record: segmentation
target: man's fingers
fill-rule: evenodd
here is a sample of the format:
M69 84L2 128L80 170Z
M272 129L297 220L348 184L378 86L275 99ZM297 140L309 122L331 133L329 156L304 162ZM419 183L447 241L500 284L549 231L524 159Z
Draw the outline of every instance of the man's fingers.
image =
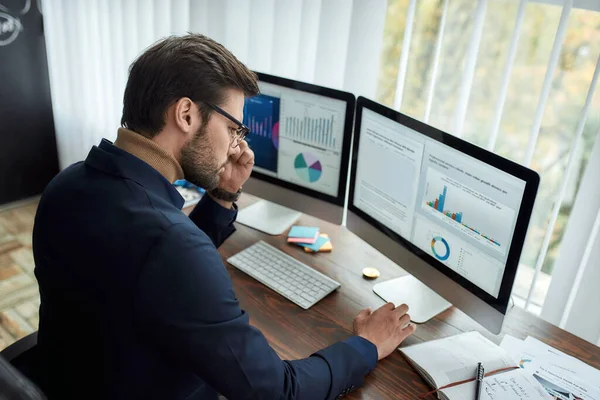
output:
M249 148L248 143L244 140L242 140L238 145L238 150L239 150L237 154L233 154L230 158L232 162L237 162L240 158Z
M401 334L402 340L406 339L408 337L413 334L416 330L417 329L416 324L412 323L411 323L403 329L401 330Z
M400 325L397 329L395 333L396 333L397 340L401 343L415 332L417 326L413 323L409 323L404 329L402 329L403 325Z
M254 153L251 149L247 148L241 155L237 161L237 163L241 165L252 164L254 163Z
M230 162L235 164L236 163L237 163L240 158L244 153L241 151L237 152L239 153L234 154L229 157Z
M399 320L399 325L402 329L403 328L409 323L410 323L410 315L408 314L404 314Z
M249 145L248 144L245 140L243 140L239 143L238 147L240 148L240 153L244 153L245 151L249 149Z
M359 312L358 317L365 317L370 315L371 313L372 312L370 307L367 307Z
M403 304L399 306L394 310L397 312L399 318L408 312L409 308L406 304Z
M241 151L243 151L249 148L248 144L246 140L241 140L238 145Z

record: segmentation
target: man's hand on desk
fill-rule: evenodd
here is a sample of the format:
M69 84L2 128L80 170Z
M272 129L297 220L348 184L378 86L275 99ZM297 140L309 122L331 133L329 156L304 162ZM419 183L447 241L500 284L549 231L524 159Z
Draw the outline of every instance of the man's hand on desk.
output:
M372 313L369 307L361 311L354 320L354 333L358 336L370 341L377 347L379 361L389 355L409 336L415 332L416 328L415 324L410 324L410 318L407 305L403 304L396 308L393 303L387 303Z

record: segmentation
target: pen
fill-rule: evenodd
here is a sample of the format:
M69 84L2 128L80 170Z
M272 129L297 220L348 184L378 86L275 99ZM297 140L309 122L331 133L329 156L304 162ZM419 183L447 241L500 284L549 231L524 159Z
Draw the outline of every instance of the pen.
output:
M480 400L481 392L482 382L484 375L484 368L482 364L483 363L478 363L476 374L476 395L475 400Z

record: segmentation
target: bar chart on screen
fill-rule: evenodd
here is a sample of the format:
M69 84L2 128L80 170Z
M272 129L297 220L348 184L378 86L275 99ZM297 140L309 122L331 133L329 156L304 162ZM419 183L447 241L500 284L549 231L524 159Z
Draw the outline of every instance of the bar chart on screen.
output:
M480 243L503 254L507 252L512 222L515 216L514 210L486 196L432 168L428 168L425 193L421 206L423 211L447 224Z
M282 104L281 113L281 137L322 150L341 151L341 138L344 122L342 119L345 109L336 105L328 107L307 102L300 99L290 99Z
M336 149L336 139L333 134L334 117L332 116L330 119L305 117L301 119L296 117L286 117L286 129L285 133L287 137L298 139L298 140L327 148Z
M250 128L251 132L246 140L255 153L255 164L260 167L276 173L278 166L280 99L276 97L260 94L260 95L247 99L244 106L244 124Z

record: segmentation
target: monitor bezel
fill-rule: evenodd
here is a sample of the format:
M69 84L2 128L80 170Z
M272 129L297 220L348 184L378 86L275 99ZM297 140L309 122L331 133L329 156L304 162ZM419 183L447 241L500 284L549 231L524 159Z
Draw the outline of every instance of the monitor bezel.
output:
M254 71L257 75L259 80L267 83L331 98L346 102L346 112L344 124L341 158L340 171L337 196L333 196L267 175L253 169L251 173L251 177L294 191L298 192L311 197L343 207L345 201L350 155L350 150L356 100L355 96L351 93L281 77L275 76L260 72Z
M433 267L488 304L504 315L507 309L530 219L540 181L539 175L534 171L466 141L359 95L357 100L354 135L352 154L348 209L376 229L407 249L429 265ZM363 109L365 108L385 117L439 142L524 181L525 188L514 231L500 288L498 297L496 298L457 273L412 243L373 218L360 209L354 204L355 184Z

